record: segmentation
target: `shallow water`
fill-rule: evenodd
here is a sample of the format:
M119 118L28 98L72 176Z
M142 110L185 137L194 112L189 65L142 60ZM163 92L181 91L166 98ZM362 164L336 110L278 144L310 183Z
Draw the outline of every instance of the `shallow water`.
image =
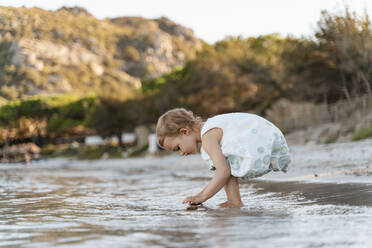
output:
M206 185L213 174L199 158L181 158L171 157L119 160L103 160L91 162L58 159L38 162L26 167L22 165L0 165L0 247L208 247L369 247L372 242L372 184L346 183L341 184L331 183L279 182L256 180L241 184L241 193L245 206L240 209L219 209L217 204L225 200L224 191L220 192L202 206L192 210L180 202L187 196L197 193Z

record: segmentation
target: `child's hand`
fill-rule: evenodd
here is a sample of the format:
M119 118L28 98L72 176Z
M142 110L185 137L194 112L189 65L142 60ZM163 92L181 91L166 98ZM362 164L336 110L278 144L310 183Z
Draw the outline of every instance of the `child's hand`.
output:
M201 196L197 195L195 196L190 196L184 199L182 203L185 204L185 203L189 203L191 205L197 205L203 203L201 202L205 202L204 201Z

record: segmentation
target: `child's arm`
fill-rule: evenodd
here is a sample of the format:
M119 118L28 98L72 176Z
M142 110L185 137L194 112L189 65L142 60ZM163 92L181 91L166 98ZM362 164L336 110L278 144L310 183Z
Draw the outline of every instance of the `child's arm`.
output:
M204 134L202 138L202 144L203 148L210 157L216 170L215 174L212 179L206 187L197 195L192 197L188 197L183 200L183 203L187 203L196 204L204 202L210 198L223 188L229 179L230 175L230 168L228 163L226 159L221 150L219 142L222 136L222 129L212 129Z

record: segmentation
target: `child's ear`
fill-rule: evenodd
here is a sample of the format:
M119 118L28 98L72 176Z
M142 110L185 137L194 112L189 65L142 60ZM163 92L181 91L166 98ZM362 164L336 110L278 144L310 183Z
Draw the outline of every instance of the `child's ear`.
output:
M190 130L186 128L180 128L179 132L181 133L179 134L183 134L188 135L190 132Z

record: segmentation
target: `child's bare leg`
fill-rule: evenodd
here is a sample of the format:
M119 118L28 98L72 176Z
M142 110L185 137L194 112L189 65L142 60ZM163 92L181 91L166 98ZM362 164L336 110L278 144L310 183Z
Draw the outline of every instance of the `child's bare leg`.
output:
M239 207L243 206L243 202L242 202L239 190L238 178L231 175L228 181L224 187L227 197L227 201L218 205L221 207Z

